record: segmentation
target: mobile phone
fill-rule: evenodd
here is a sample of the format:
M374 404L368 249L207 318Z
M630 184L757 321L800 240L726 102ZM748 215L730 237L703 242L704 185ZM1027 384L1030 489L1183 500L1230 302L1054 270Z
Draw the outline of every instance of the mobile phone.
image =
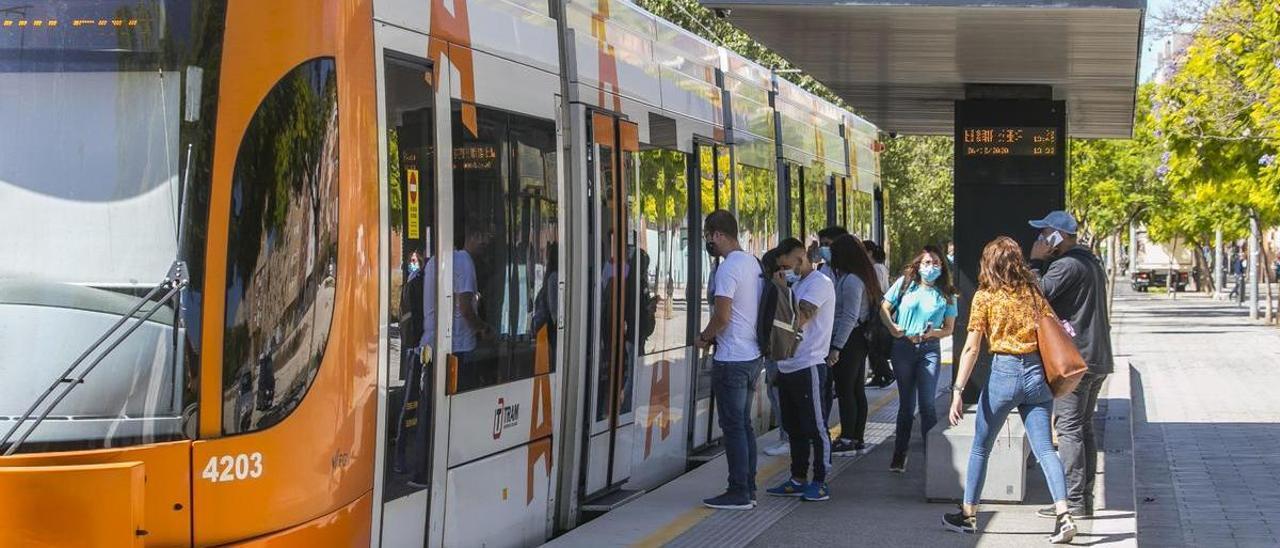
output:
M1055 247L1063 241L1063 237L1061 233L1056 231L1050 233L1046 240L1046 241L1051 247Z

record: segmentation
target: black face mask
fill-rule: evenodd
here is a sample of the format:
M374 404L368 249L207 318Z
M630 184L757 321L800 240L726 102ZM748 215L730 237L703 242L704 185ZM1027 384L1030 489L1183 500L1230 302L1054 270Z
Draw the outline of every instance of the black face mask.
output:
M717 257L718 256L716 244L712 241L706 241L705 244L705 248L708 254L713 257Z

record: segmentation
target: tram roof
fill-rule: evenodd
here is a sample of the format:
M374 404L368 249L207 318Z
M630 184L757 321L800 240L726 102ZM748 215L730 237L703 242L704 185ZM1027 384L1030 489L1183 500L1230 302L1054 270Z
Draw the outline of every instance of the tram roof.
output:
M1052 86L1054 98L1067 101L1069 134L1079 137L1130 137L1132 128L1145 0L888 0L884 2L828 0L700 0L705 7L720 10L730 21L829 87L882 130L907 134L950 134L953 127L953 101L965 98L967 84L1035 84Z

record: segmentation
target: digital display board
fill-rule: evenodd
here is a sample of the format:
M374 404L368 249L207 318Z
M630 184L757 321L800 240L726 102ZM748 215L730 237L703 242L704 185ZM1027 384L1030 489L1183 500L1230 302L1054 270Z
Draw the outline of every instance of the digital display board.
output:
M1058 130L1054 127L967 127L962 129L962 150L965 156L982 157L1025 156L1054 156L1058 154Z

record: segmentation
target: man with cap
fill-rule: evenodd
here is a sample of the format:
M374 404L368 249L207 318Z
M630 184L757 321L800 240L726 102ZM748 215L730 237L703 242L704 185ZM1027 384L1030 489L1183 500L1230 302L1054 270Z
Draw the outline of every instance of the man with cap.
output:
M1031 252L1031 267L1040 277L1041 287L1048 301L1059 318L1069 321L1075 332L1074 341L1089 368L1075 390L1055 403L1055 424L1059 437L1059 451L1066 473L1069 509L1074 518L1091 517L1094 509L1094 486L1097 469L1097 448L1094 440L1093 419L1101 385L1114 368L1106 294L1106 274L1098 258L1087 248L1078 244L1076 220L1068 212L1052 211L1044 219L1030 221L1030 226L1041 230ZM1039 516L1056 518L1054 507L1039 510Z

